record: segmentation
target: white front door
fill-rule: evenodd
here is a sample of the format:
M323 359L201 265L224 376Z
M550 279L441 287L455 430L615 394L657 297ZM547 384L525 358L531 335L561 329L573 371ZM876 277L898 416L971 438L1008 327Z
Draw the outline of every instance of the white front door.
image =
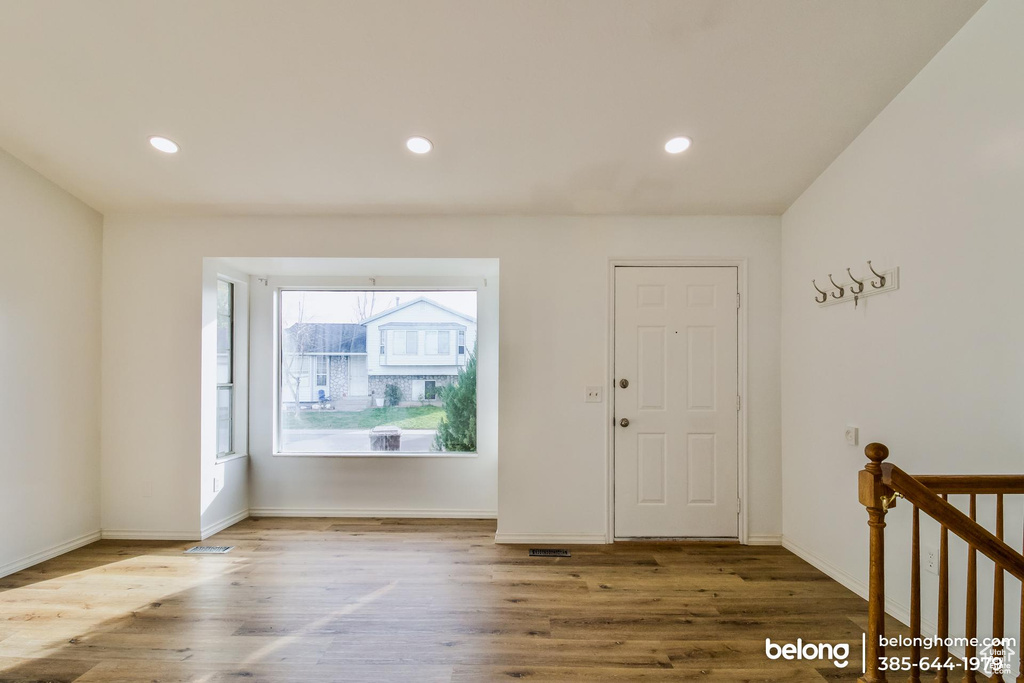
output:
M365 355L361 356L353 355L349 357L349 388L348 395L354 397L363 397L368 395L368 382L367 359Z
M738 288L736 267L619 267L615 269L614 498L615 537L710 537L733 538L738 537Z

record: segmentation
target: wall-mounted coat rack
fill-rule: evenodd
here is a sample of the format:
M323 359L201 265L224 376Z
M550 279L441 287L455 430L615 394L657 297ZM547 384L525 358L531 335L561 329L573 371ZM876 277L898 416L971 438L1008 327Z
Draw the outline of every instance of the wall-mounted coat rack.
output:
M871 261L866 261L870 274L859 277L854 276L850 268L846 268L848 280L835 281L832 274L828 275L829 284L825 285L825 289L819 286L816 280L811 281L817 293L814 300L822 307L842 303L852 302L856 308L860 299L897 290L899 286L899 268L895 267L879 272L873 267Z

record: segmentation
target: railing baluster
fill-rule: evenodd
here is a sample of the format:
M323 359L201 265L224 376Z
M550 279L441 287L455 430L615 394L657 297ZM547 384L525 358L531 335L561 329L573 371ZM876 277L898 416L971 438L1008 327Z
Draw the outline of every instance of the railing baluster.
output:
M970 545L968 551L965 638L969 641L977 637L977 552L974 546ZM976 673L970 665L970 659L978 657L975 645L967 644L965 648L965 674L962 680L966 683L976 683ZM969 516L972 521L976 521L976 494L970 494Z
M1004 573L1001 565L995 562L993 585L993 614L992 637L1002 639L1005 631L1004 622ZM996 537L1000 540L1004 540L1003 513L1003 494L997 494L996 501ZM999 648L992 653L1005 657L1004 648ZM1002 676L998 676L996 680L1002 680Z
M1019 638L1017 644L1017 655L1019 664L1018 667L1019 674L1015 683L1024 683L1024 580L1021 583L1021 593L1019 623Z
M939 663L944 664L949 657L949 650L944 641L949 636L949 596L948 587L949 577L948 554L948 528L942 524L940 535L938 591L937 620L937 634L944 642L939 647L938 653ZM943 683L948 682L948 671L941 666L937 669L935 681ZM942 500L948 500L947 494L942 494Z
M859 681L863 683L883 683L887 681L886 672L880 669L880 659L886 654L879 638L885 634L884 543L885 517L891 490L882 483L881 463L888 457L888 448L882 444L872 443L865 448L865 453L870 461L859 474L859 501L866 507L869 518L869 573L868 628L866 648L866 673Z
M921 588L919 510L916 504L913 508L912 521L911 595L910 620L911 637L914 641L910 649L911 668L908 680L911 683L920 683L920 671L921 649L917 642L921 635Z

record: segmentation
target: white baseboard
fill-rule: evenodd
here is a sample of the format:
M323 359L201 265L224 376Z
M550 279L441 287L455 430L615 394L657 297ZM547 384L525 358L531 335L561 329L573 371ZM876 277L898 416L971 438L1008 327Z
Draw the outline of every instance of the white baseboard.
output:
M826 560L819 555L794 542L784 536L782 545L796 555L832 578L867 601L868 594L868 584ZM899 621L905 626L909 626L910 616L910 610L908 605L894 600L887 594L886 599L886 613ZM923 636L930 636L938 633L937 624L922 617L921 630ZM952 646L948 649L953 656L963 659L964 652L962 647Z
M756 535L748 534L746 545L757 546L779 546L783 545L783 537L779 534L762 534Z
M171 531L149 530L117 529L104 529L102 532L102 539L121 540L154 540L177 541L192 541L201 540L200 533L193 531Z
M0 578L4 577L66 553L94 542L100 540L101 536L100 531L94 531L22 558L0 565Z
M607 536L603 533L495 533L495 544L560 544L573 545L596 544L607 544Z
M868 584L813 552L785 537L782 544L785 548L824 573L865 600L867 599L869 590ZM886 595L886 612L905 625L909 625L910 615L909 606L894 600ZM922 632L927 635L936 633L934 624L928 624L922 621Z
M446 518L469 519L497 519L497 512L493 510L437 509L359 509L337 508L286 508L265 507L261 508L250 508L249 517L276 517L347 518Z
M249 517L250 513L247 508L226 518L205 527L201 530L201 536L200 540L204 540L209 537L216 534L225 529Z

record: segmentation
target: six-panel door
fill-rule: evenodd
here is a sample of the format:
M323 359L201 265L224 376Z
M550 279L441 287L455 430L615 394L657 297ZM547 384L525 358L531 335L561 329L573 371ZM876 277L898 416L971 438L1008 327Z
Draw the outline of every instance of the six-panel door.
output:
M614 454L615 537L644 537L738 537L738 438L737 267L616 267L615 272L615 382L613 386L615 425ZM624 417L629 426L619 426ZM626 378L628 387L619 385Z

